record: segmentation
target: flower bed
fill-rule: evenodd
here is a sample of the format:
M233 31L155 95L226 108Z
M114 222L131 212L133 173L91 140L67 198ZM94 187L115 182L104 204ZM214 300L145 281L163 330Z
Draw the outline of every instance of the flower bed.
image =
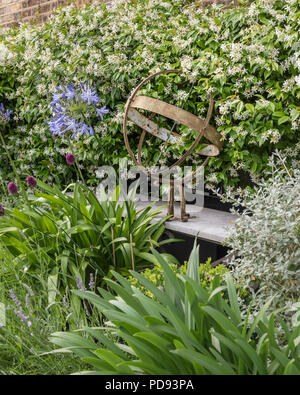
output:
M192 375L214 374L265 375L300 374L299 231L299 145L296 129L299 124L299 75L299 62L297 21L299 9L296 1L257 0L248 7L225 11L217 6L206 10L196 7L191 1L117 1L108 7L90 6L78 11L71 6L61 10L42 27L21 27L0 38L0 100L1 179L3 190L0 206L0 374L64 374L84 371L93 374L161 374ZM181 74L161 77L145 87L144 93L164 100L200 115L207 111L207 93L212 91L215 101L213 123L226 141L221 156L210 160L207 176L210 187L221 181L236 205L245 205L247 210L241 215L228 241L228 247L235 250L230 266L211 267L210 261L200 267L199 246L195 244L187 264L170 255L155 250L170 240L161 240L165 218L155 222L150 206L138 213L132 201L110 201L102 189L100 200L86 184L96 184L98 165L115 164L128 153L122 145L121 121L126 98L139 81L152 71L170 67L182 70ZM159 159L159 164L166 164L189 147L194 137L193 130L181 126L182 145L159 146L159 142L150 140L143 154L146 159ZM254 193L241 189L260 178L271 176L270 180L261 182ZM269 154L276 148L280 169ZM138 134L130 133L131 144L138 144ZM70 184L76 170L82 181ZM189 163L199 164L196 153ZM158 119L164 125L170 125L166 119Z

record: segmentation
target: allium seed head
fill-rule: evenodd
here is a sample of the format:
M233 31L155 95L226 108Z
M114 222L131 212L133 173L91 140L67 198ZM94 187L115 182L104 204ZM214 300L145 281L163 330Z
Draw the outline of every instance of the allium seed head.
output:
M32 176L28 176L27 179L27 183L29 187L34 188L36 186L37 182L37 180Z
M18 188L16 184L14 182L10 182L8 185L8 190L10 194L16 194L18 192Z
M73 165L75 162L75 156L71 153L70 153L66 155L66 161L68 165Z

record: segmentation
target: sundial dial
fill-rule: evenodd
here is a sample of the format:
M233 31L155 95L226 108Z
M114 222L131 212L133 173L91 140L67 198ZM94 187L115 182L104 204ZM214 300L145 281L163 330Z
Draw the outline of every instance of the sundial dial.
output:
M165 70L153 74L142 81L133 91L126 103L124 111L123 131L125 144L129 154L136 166L149 175L149 169L143 165L141 156L142 148L147 133L148 133L166 142L175 143L180 141L180 135L166 128L160 126L153 121L151 115L149 118L142 114L138 109L150 111L153 114L157 114L170 119L177 123L183 124L199 133L190 148L178 159L164 171L169 172L173 167L179 166L187 159L198 146L203 137L210 142L201 149L197 151L197 154L207 157L201 166L205 166L211 157L218 156L224 143L221 140L221 136L215 128L209 124L213 109L213 98L211 93L209 100L209 108L205 120L200 119L199 117L183 109L160 100L146 96L139 96L137 92L152 79L160 75L170 73L180 73L180 70ZM128 139L127 126L128 118L143 130L142 131L138 146L137 155L136 157L132 151ZM186 202L184 194L184 184L186 180L184 178L180 180L181 196L181 213L180 220L184 222L188 221L189 215L186 211ZM168 213L174 220L174 188L175 180L171 180L168 204Z

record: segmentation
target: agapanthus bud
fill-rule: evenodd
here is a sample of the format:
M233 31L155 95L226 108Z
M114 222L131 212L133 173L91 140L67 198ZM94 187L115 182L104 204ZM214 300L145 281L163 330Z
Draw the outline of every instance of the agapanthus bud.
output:
M29 187L34 188L36 186L37 182L37 180L32 176L28 176L27 179L27 183Z
M8 185L8 190L10 194L16 194L18 192L18 188L16 184L14 182L10 182Z
M66 161L68 165L73 165L75 162L75 156L71 153L70 153L66 155Z

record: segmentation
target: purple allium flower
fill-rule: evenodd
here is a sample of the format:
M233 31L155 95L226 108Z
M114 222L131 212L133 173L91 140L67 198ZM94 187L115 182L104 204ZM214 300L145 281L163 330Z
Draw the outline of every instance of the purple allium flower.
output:
M14 182L10 182L8 185L8 190L10 194L16 194L18 192L18 188L16 184Z
M68 153L66 156L66 161L68 165L73 165L75 162L75 157L72 153Z
M0 216L4 216L5 215L5 211L4 207L0 204Z
M28 176L27 179L27 183L29 187L34 188L36 186L37 182L37 180L32 176Z
M10 115L14 112L11 110L5 110L3 103L1 103L0 106L0 123L5 123L9 121L10 119Z

